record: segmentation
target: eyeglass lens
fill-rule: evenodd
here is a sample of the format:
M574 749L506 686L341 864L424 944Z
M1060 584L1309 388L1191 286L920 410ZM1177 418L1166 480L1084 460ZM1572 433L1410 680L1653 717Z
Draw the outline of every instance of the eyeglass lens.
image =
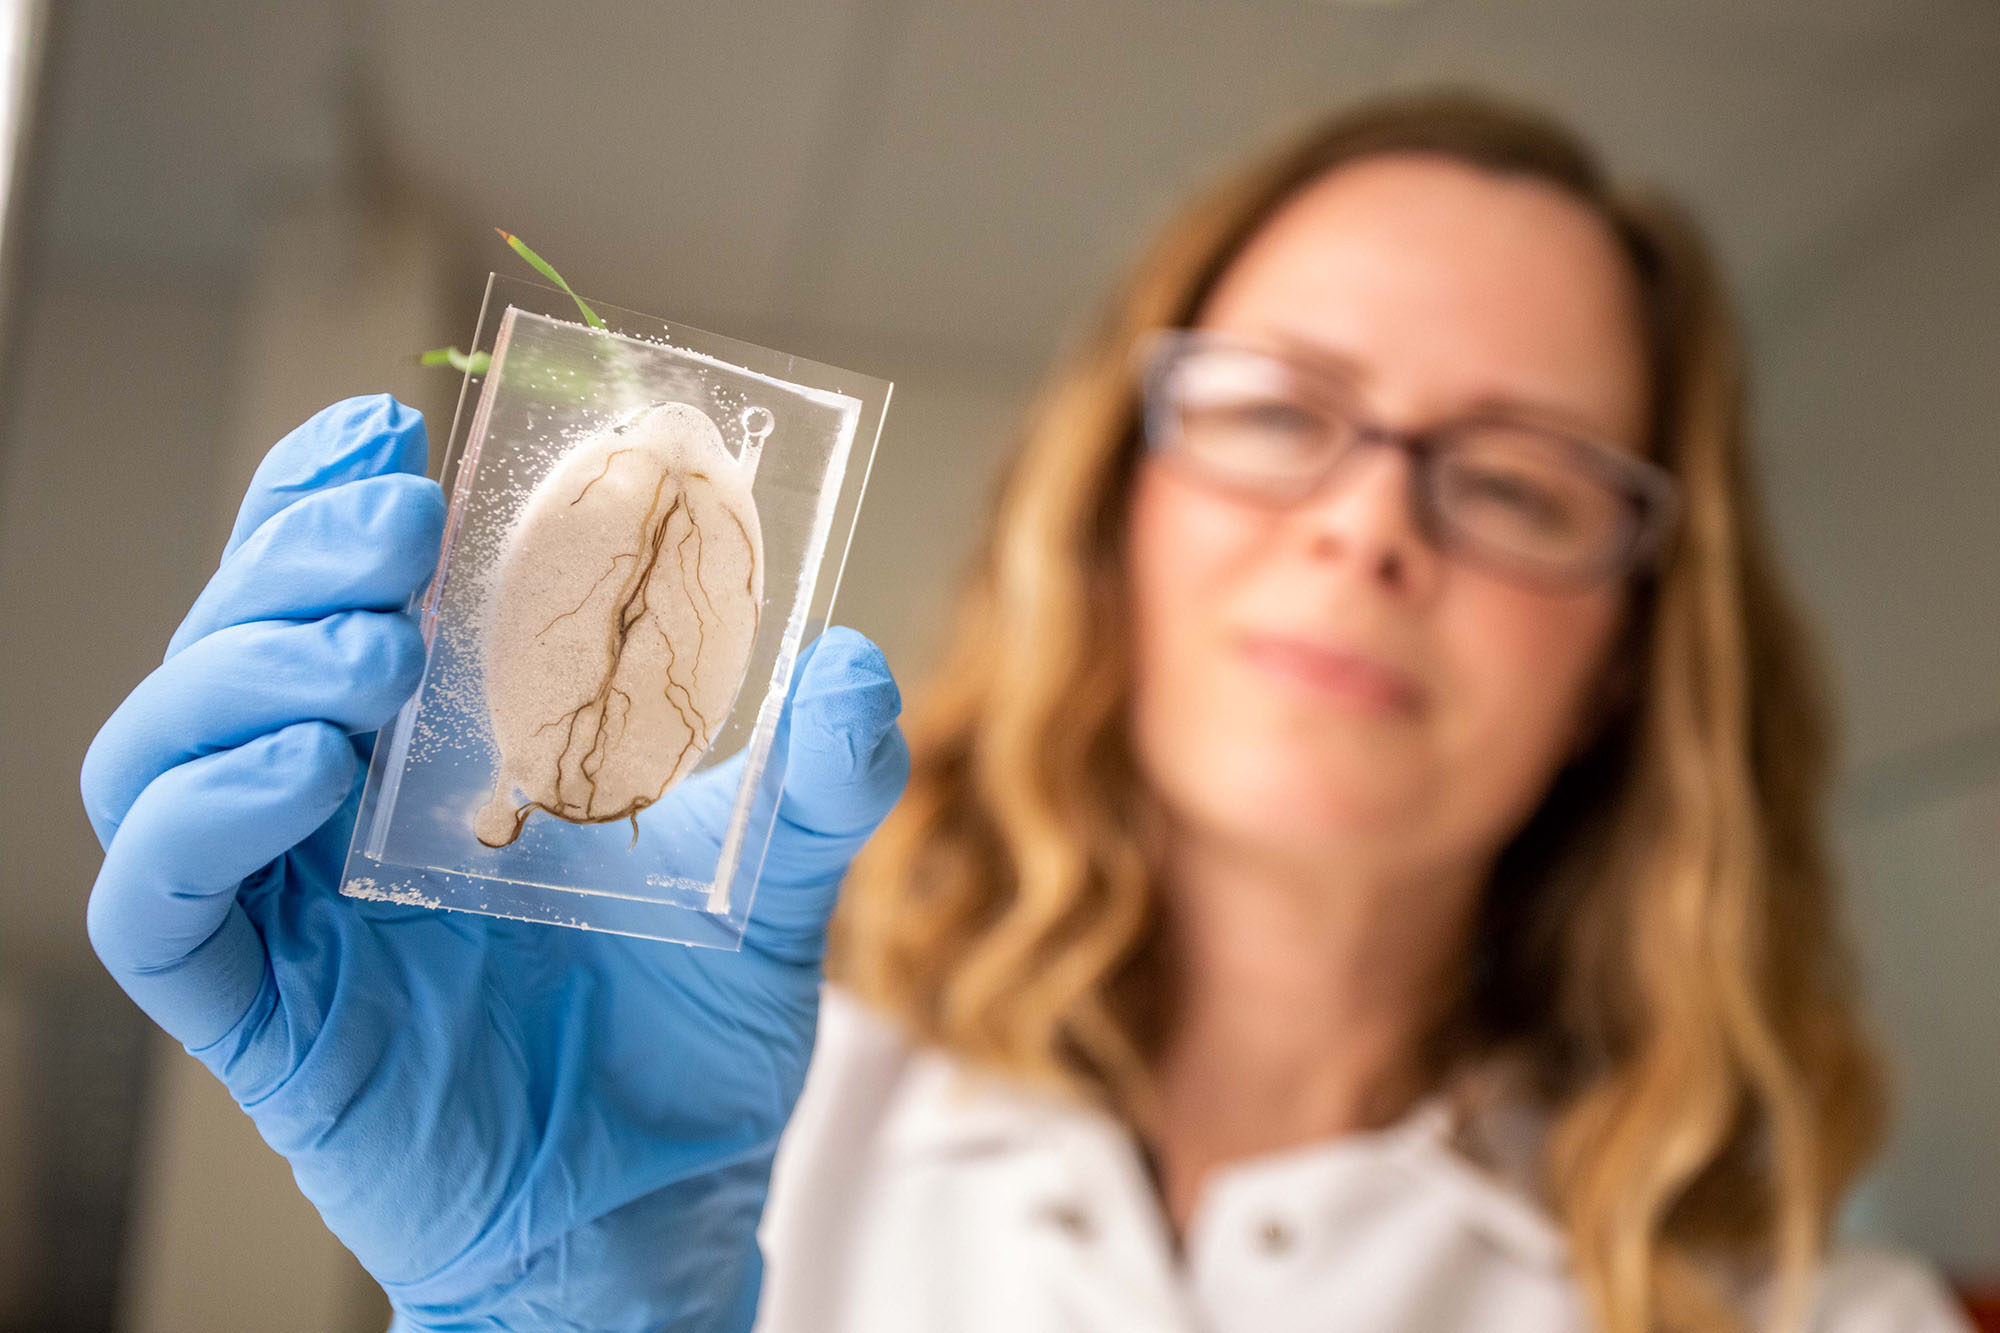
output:
M1631 541L1631 501L1613 482L1578 459L1570 442L1527 425L1468 421L1417 447L1419 495L1414 496L1453 543L1521 568L1559 576L1597 570L1616 560ZM1227 488L1276 501L1296 500L1319 488L1368 433L1356 410L1326 391L1309 385L1284 361L1247 350L1190 347L1174 360L1157 384L1168 439L1160 442L1185 465Z

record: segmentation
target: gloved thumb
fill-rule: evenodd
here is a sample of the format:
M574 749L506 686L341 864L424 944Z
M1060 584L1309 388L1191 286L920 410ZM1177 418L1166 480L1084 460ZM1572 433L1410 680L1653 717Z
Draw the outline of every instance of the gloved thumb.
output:
M902 793L911 768L908 747L897 721L901 708L900 693L880 649L857 631L834 625L807 647L776 739L786 746L785 785L745 939L745 944L801 962L815 961L823 948L825 929L847 866Z

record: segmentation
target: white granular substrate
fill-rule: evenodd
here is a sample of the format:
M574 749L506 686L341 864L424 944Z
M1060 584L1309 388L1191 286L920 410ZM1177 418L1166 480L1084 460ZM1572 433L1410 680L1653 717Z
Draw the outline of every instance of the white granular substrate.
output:
M762 535L751 489L762 438L747 443L740 460L729 452L713 420L691 404L659 402L577 446L529 494L499 558L484 624L484 685L498 760L493 796L475 817L474 832L489 847L511 844L535 809L581 824L632 818L693 769L714 739L740 690L760 621L763 589Z

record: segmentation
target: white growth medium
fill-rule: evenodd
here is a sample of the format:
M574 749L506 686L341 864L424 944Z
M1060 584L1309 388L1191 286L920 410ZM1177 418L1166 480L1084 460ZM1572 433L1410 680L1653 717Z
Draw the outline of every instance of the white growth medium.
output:
M489 847L511 844L536 809L579 824L632 819L695 768L734 705L758 630L763 594L763 540L751 488L763 437L749 436L740 457L730 454L713 420L692 405L661 401L582 443L534 488L508 538L487 608L483 649L485 689L499 760L492 798L475 816L474 833Z

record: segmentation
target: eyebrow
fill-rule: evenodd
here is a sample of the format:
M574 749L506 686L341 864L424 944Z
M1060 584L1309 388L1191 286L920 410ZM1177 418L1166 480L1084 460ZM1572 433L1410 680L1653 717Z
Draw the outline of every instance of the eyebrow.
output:
M1611 433L1570 411L1546 402L1489 393L1477 397L1460 413L1454 415L1458 419L1500 419L1510 422L1534 426L1608 446L1627 449L1632 447Z
M1316 368L1330 373L1332 377L1359 385L1371 377L1368 367L1357 358L1343 351L1283 330L1277 330L1258 335L1267 339L1286 353Z
M1614 436L1568 410L1554 404L1488 390L1445 420L1449 422L1497 419L1525 425L1532 425L1616 447L1626 447ZM1372 377L1368 367L1359 359L1346 352L1282 329L1261 335L1310 367L1350 387L1359 387Z

